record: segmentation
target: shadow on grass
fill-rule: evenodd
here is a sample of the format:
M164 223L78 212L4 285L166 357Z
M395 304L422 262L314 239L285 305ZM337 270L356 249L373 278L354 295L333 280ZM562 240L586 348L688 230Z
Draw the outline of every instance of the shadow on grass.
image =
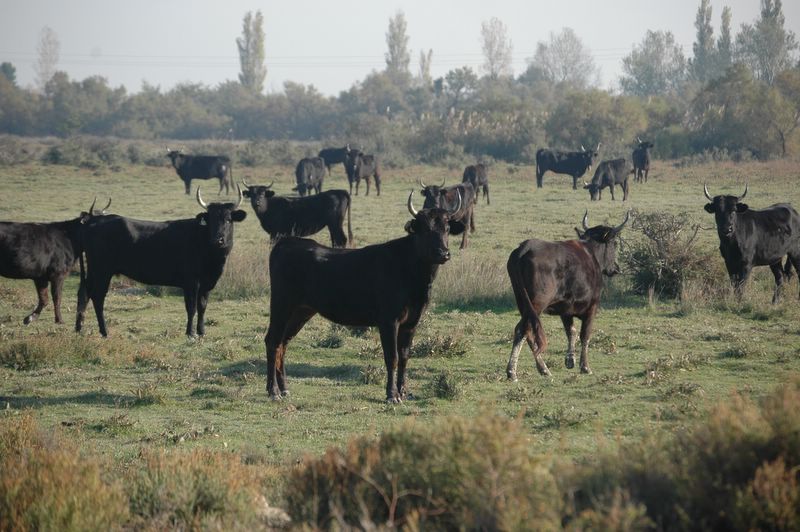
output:
M433 301L435 303L431 310L435 313L444 313L452 311L473 312L479 312L481 313L489 311L493 313L500 313L517 308L512 295L499 295L497 296L486 296L463 299L457 299L439 298Z
M315 366L304 363L294 363L286 362L286 369L288 377L305 378L325 378L335 380L357 381L361 379L361 367L349 364ZM228 378L246 373L252 373L265 376L267 372L266 360L260 358L240 361L220 369L220 373Z
M113 394L102 392L91 392L73 396L49 397L11 396L0 396L0 405L8 404L15 409L30 408L39 408L48 406L72 404L118 406L121 405L127 405L135 402L137 398L132 395Z

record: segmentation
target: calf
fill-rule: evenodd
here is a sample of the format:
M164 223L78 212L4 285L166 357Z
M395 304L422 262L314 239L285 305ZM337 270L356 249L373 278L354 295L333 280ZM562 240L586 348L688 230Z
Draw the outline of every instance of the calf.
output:
M533 239L524 241L509 256L507 267L517 305L521 318L515 328L512 351L507 367L507 377L511 380L516 380L517 362L524 338L532 350L539 374L550 376L550 372L542 357L547 342L539 316L543 312L560 316L567 336L568 343L565 364L568 369L574 368L575 329L573 323L575 317L582 320L580 335L581 345L580 367L581 373L591 374L588 362L588 349L594 318L598 308L602 286L602 275L612 276L620 272L616 260L616 238L628 220L629 214L618 227L598 226L589 228L587 224L588 210L582 219L583 233L576 228L578 240L552 242Z
M615 200L614 193L614 185L621 185L623 190L623 201L627 201L629 189L628 177L633 171L626 163L625 158L602 161L597 167L592 181L589 183L584 182L584 188L589 191L591 200L597 200L601 199L602 189L608 187L612 196L612 200Z
M170 159L175 170L185 185L185 193L190 195L190 184L192 179L208 179L217 178L220 185L218 195L222 192L223 185L227 195L229 191L229 185L232 186L232 168L229 157L225 156L193 155L184 155L179 151L167 149L167 155Z
M444 188L444 180L440 186L427 186L419 179L419 183L422 188L421 193L425 199L423 209L438 208L452 210L457 202L461 207L453 210L449 219L450 233L454 235L463 234L460 249L464 249L468 244L467 233L475 231L474 214L474 209L476 194L475 190L470 182L466 182Z
M324 160L319 157L301 159L298 164L295 171L296 181L297 185L292 190L297 191L301 197L311 193L313 189L318 195L322 189L322 185L326 172L326 168Z
M704 195L710 202L704 207L707 212L714 214L720 242L719 250L724 260L730 280L738 295L742 294L743 289L753 267L768 265L772 271L776 284L772 300L773 304L779 300L781 285L791 274L791 265L800 273L800 217L795 209L788 203L779 203L761 210L751 210L748 205L742 202L747 193L747 184L744 193L740 196L717 195L712 198L704 184ZM788 255L788 259L784 269L781 268L781 260Z
M52 296L56 323L63 323L61 312L61 297L64 279L73 268L76 260L82 255L82 232L84 227L93 217L103 215L111 204L111 198L104 209L95 211L96 197L88 212L81 212L78 218L62 222L38 223L0 222L0 276L16 279L30 279L34 281L38 297L37 307L22 321L26 325L37 319L48 302L48 284Z
M487 200L487 205L490 204L489 192L488 175L486 166L481 163L474 165L470 165L465 168L463 175L462 182L470 182L475 190L475 201L477 204L477 192L479 187L483 186L483 197Z
M249 198L253 209L262 227L273 240L285 236L307 236L312 235L327 227L329 231L333 247L344 247L352 244L351 215L351 197L345 190L331 190L312 196L297 198L276 196L270 185L266 186L252 186L243 181L245 188L244 197ZM343 228L345 214L347 218L348 230L346 237Z
M415 330L428 303L430 290L440 265L449 260L448 238L450 213L443 209L428 209L416 211L412 202L413 189L408 198L407 207L413 218L405 226L407 236L384 243L357 249L334 249L323 246L311 240L288 237L278 241L271 252L269 262L271 283L270 321L265 340L267 363L267 392L273 400L289 394L286 384L285 357L287 344L317 312L333 322L349 326L378 326L387 374L386 401L399 404L406 396L405 373Z
M104 301L113 275L121 274L141 283L183 288L187 317L186 336L194 337L194 315L197 314L197 334L204 335L204 318L210 290L214 288L222 273L233 244L233 224L245 219L246 213L238 208L242 201L242 190L237 184L239 195L237 203L204 203L198 187L196 199L204 211L194 218L161 222L135 220L118 216L107 216L87 222L85 233L85 251L88 264L87 275L81 276L76 321L76 332L81 330L88 299L92 300L101 336L108 336L104 315Z

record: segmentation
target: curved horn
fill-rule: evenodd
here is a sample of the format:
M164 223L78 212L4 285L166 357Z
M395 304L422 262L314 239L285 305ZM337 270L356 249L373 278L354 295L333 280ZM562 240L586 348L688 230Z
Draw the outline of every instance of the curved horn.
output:
M639 136L637 136L637 141L640 145L642 142Z
M248 189L250 188L250 184L249 186L243 176L241 180L241 181L244 186Z
M740 196L738 197L738 201L740 201L745 198L746 195L748 190L748 185L746 182L745 189L744 193Z
M705 196L709 201L713 201L713 199L709 192L707 188L707 184L705 182L704 184L704 194Z
M582 226L584 230L588 230L589 229L588 224L588 209L587 209L582 220Z
M443 178L442 184L438 187L440 188L443 188L445 186L446 178L447 177Z
M107 210L110 206L111 205L112 199L110 196L107 205L102 209L101 213L104 214L105 214Z
M197 202L198 202L200 206L204 208L204 210L208 210L208 205L207 203L203 201L202 196L201 198L200 186L198 186L196 196Z
M274 181L269 184L270 185L265 186L265 188L269 189L274 185Z
M586 150L584 146L582 144L581 146L581 150L585 152Z
M600 148L601 144L599 141L598 144L595 150L596 151L598 151Z
M411 215L415 217L418 213L418 211L414 208L412 200L412 198L414 191L412 188L411 191L408 197L407 204L408 209Z
M89 214L92 214L94 210L95 205L97 200L97 198L95 195L93 202L90 207L88 211Z
M418 183L423 189L427 187L421 179L422 178L418 178Z
M459 211L461 207L462 203L462 197L460 193L460 190L456 189L457 193L458 201L456 208L450 212L453 214Z
M630 216L630 210L627 210L625 218L621 224L614 228L614 234L618 234L623 228L628 221Z
M583 181L584 187L588 187L589 186L589 182L588 184L584 179Z
M237 182L238 198L238 199L234 206L234 210L238 209L241 204L243 200L243 193L238 183ZM198 195L199 193L199 186L198 188Z

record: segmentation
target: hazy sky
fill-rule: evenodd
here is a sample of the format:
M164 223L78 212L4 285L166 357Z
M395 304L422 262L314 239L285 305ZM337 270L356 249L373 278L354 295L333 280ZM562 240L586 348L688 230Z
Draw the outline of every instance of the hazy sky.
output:
M496 16L507 25L513 45L514 74L522 73L538 42L566 26L573 28L594 55L605 86L615 87L621 71L621 58L642 40L646 30L671 30L689 58L695 33L693 23L700 0L620 0L612 1L590 0L481 0L419 0L388 2L379 0L330 1L295 0L272 2L245 0L229 0L222 2L177 0L119 2L115 0L0 0L0 62L9 61L16 65L18 81L25 86L32 84L40 30L49 25L58 35L62 48L58 68L77 80L96 74L106 77L112 86L124 85L131 92L139 91L143 81L168 89L181 82L197 82L212 86L238 77L239 65L235 39L241 35L243 14L260 9L264 16L268 92L281 92L284 80L312 84L325 94L336 95L373 70L384 69L385 37L389 19L399 8L405 12L412 53L412 73L417 73L419 50L433 49L432 75L437 78L453 68L466 65L478 70L482 62L480 35L481 22ZM719 31L721 10L726 4L732 7L734 35L742 22L753 22L759 13L759 0L712 0L714 30ZM787 27L800 35L800 0L783 2Z

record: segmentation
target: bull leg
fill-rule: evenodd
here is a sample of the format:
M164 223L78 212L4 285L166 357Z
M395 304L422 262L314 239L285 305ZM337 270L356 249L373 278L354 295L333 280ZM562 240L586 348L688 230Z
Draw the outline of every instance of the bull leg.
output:
M577 186L578 176L573 175L573 190L577 190Z
M58 325L63 323L61 312L61 296L65 274L62 274L50 279L51 294L54 306L55 321Z
M800 280L800 254L789 253L787 259L787 263L784 270L785 275L787 280L790 280L792 276L791 267L793 266L798 275L798 280Z
M537 188L542 188L543 186L543 173L544 172L540 173L538 167L537 165L536 176Z
M470 213L470 232L473 233L474 233L475 229L475 220L474 209L473 212Z
M582 323L580 333L581 348L580 363L580 371L584 374L593 374L588 364L588 351L589 343L592 331L594 315L596 311L596 307L593 307L586 316L582 318Z
M106 278L89 284L89 296L92 301L98 323L99 332L103 337L107 337L108 335L107 329L104 317L104 302L111 279L111 275Z
M360 179L359 177L357 180L356 178L356 190L355 195L359 195Z
M567 337L567 351L565 359L565 364L566 368L570 369L574 368L574 361L576 334L577 332L574 326L574 320L573 316L561 316L562 323Z
M406 381L405 376L407 363L410 356L410 349L414 333L414 329L405 329L401 328L398 332L398 352L397 389L401 400L407 398Z
M31 314L30 314L24 318L23 323L27 325L38 318L41 312L48 302L48 295L47 291L48 283L48 278L39 278L33 280L37 291L38 301L37 305Z
M609 185L610 193L612 197L612 201L615 201L614 190L614 185L613 183Z
M185 189L185 193L188 195L190 195L191 185L191 179L184 179Z
M533 353L533 356L539 373L544 376L550 376L551 374L543 358L542 354L547 346L547 341L542 328L541 322L537 319L533 325L532 329L527 330L526 340Z
M333 247L346 247L348 242L347 238L341 226L341 223L337 224L331 224L329 227L329 231Z
M201 336L205 335L205 327L204 318L209 296L209 290L200 290L198 294L197 303L197 334Z
M647 182L649 172L649 168L645 168L644 175L644 182Z
M530 325L528 320L523 317L515 327L514 336L511 353L507 366L507 379L513 381L518 381L516 372L519 355L523 344L522 343L527 334L527 330Z
M376 196L380 196L381 181L380 176L376 174L374 177L375 179Z
M299 310L294 312L288 322L285 329L280 349L276 352L275 371L276 380L281 396L288 396L289 392L286 386L285 357L286 347L289 341L293 339L310 319L317 313L307 309L305 310Z
M224 186L225 179L224 176L219 178L219 188L218 195L221 195L222 190ZM227 195L227 190L226 193Z
M186 311L187 315L186 336L191 337L196 337L194 329L194 318L197 308L198 292L199 288L196 284L188 287L184 287L184 298Z
M488 206L490 203L489 187L486 183L483 187L483 195L486 199L487 203Z
M381 342L384 354L384 358L387 376L386 393L386 399L387 403L398 403L402 402L395 380L395 370L398 365L398 352L397 348L398 340L398 325L396 321L392 321L379 326L379 330Z
M775 287L772 300L772 304L776 304L780 298L781 290L784 280L782 265L780 261L769 265L775 279L776 286Z
M370 184L371 180L370 177L369 177L364 178L364 179L366 187L366 191L365 195L368 196L370 191Z
M629 185L628 187L628 182L627 180L623 182L622 186L624 195L623 196L623 202L627 201L628 197Z
M270 399L277 400L281 398L280 391L277 379L277 361L279 350L281 359L283 359L283 353L285 346L283 339L288 321L288 317L285 316L283 312L279 312L272 308L268 330L265 336L265 343L267 362L267 377L266 390Z
M80 281L77 298L75 331L77 332L81 331L85 314L85 310L88 302L87 289L87 282L85 278Z

